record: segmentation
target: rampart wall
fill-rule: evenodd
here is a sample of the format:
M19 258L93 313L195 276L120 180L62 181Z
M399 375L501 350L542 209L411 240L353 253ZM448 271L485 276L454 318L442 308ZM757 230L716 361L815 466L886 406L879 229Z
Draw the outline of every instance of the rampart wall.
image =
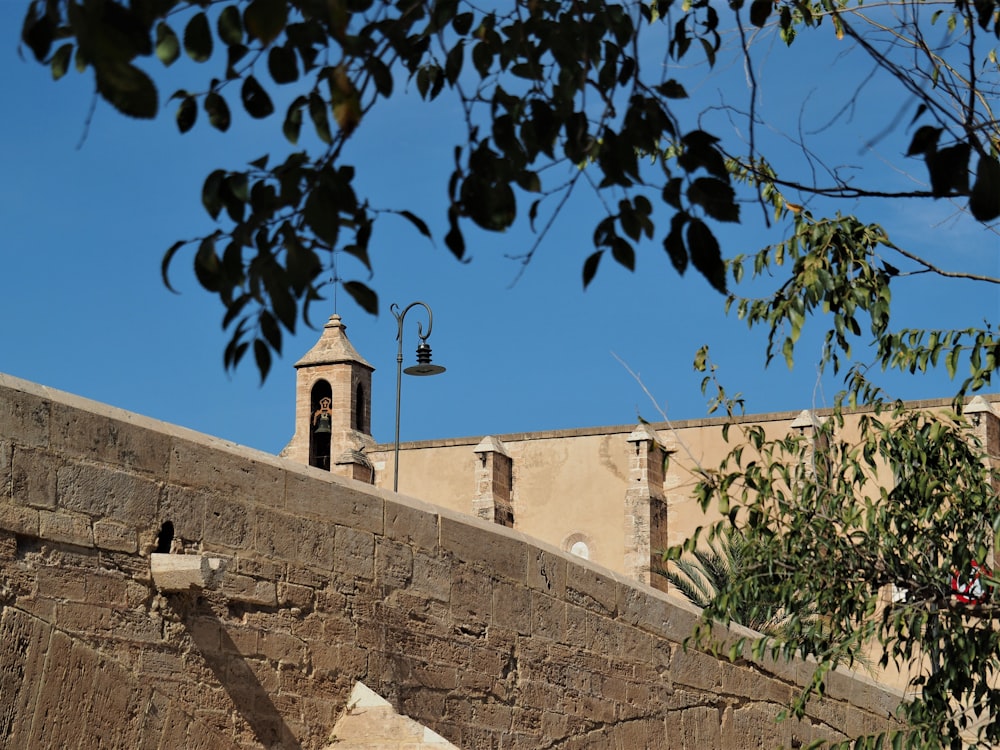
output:
M805 673L806 665L731 663L680 646L698 617L694 609L517 533L224 442L0 375L0 748L108 748L137 749L318 748L326 746L355 681L362 681L397 708L462 748L751 748L800 745L888 727L899 698L863 679L833 674L824 700L801 722L774 723L774 717ZM218 589L162 594L151 583L150 555L166 520L173 524L177 553L210 555L226 564Z

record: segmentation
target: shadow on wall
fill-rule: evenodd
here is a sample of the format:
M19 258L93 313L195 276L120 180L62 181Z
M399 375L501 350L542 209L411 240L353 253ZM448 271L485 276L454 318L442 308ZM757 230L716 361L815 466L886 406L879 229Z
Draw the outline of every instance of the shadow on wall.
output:
M231 699L235 708L250 727L261 746L266 748L279 747L285 750L301 750L302 747L272 701L269 693L259 681L254 671L226 631L224 625L204 598L190 594L171 594L168 598L172 608L182 615L182 620L189 635L203 658Z

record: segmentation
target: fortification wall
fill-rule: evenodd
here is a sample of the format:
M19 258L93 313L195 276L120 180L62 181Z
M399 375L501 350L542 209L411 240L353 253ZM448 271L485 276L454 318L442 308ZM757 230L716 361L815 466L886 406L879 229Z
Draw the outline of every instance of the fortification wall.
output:
M694 609L511 531L207 437L0 375L0 748L316 748L324 746L358 679L410 716L462 748L758 748L886 728L899 699L868 681L834 674L828 682L828 697L802 722L773 723L775 715L806 670L804 665L732 663L680 647L698 616ZM164 522L171 521L182 553L211 555L227 565L219 589L162 594L152 585L149 556Z

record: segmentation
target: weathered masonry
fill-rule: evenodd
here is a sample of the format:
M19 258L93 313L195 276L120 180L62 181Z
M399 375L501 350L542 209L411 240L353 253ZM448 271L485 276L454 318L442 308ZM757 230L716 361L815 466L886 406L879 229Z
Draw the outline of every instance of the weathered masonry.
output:
M441 509L354 481L0 375L0 748L173 749L371 747L331 736L358 681L396 709L461 748L754 748L802 743L887 728L900 698L859 677L832 675L827 696L803 722L774 723L774 715L805 673L805 665L731 663L680 647L697 614L650 588L501 526Z

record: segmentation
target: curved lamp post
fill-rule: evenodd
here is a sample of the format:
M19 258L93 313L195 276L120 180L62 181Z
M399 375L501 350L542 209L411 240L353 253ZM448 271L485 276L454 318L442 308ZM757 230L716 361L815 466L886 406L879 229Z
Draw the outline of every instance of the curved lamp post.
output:
M401 379L403 371L408 375L423 376L437 375L444 372L446 368L431 363L431 348L427 341L432 332L433 318L431 309L425 302L417 301L410 304L400 312L399 306L394 302L390 308L398 324L397 341L398 341L395 426L394 459L394 491L398 491L398 476L399 468L398 461L400 441L399 433L400 427ZM424 308L428 316L428 323L426 334L418 321L418 336L421 340L416 349L417 364L403 370L403 324L406 314L414 307L419 305Z

